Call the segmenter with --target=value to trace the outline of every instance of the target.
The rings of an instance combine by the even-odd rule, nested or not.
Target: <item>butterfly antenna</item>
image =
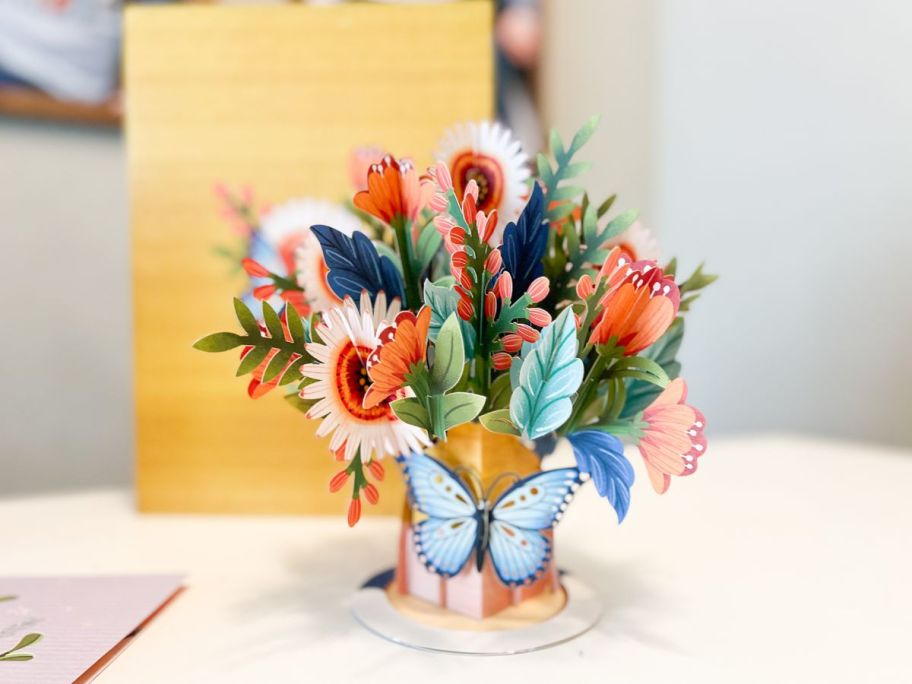
[[[492,497],[490,496],[495,490],[500,481],[506,478],[512,478],[513,482],[510,483],[512,484],[522,479],[517,473],[513,472],[501,473],[496,477],[488,488],[484,493],[485,500],[490,501]]]
[[[474,494],[478,501],[483,501],[484,493],[483,483],[479,475],[472,469],[462,466],[457,466],[453,472],[463,477],[464,481],[472,488]]]

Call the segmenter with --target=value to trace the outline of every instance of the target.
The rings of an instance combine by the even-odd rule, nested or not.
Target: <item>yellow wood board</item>
[[[245,393],[247,378],[234,378],[238,354],[209,355],[190,349],[193,341],[207,332],[237,329],[230,298],[240,290],[240,281],[229,278],[229,263],[213,254],[214,247],[231,241],[230,229],[218,218],[213,183],[252,184],[260,198],[273,202],[306,195],[343,200],[350,192],[345,162],[352,146],[374,143],[426,165],[443,130],[457,121],[491,117],[493,105],[492,7],[480,1],[438,5],[238,6],[131,6],[126,13],[125,72],[134,298],[136,432],[138,508],[145,511],[296,513],[345,513],[348,502],[344,494],[330,495],[326,483],[339,466],[314,434],[316,425],[284,402],[279,390],[254,402]],[[389,459],[378,512],[400,513],[403,489],[395,464]]]

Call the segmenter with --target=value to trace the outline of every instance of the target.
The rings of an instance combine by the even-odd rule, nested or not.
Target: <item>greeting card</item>
[[[29,577],[0,577],[0,682],[15,684],[33,682],[44,684],[66,684],[91,681],[129,642],[156,613],[180,591],[182,577],[169,575],[141,576]]]

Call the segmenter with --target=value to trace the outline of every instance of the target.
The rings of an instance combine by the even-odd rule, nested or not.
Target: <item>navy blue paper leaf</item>
[[[310,228],[321,244],[326,264],[329,270],[327,277],[328,284],[335,294],[341,298],[348,296],[357,302],[365,289],[373,302],[380,291],[384,291],[388,301],[395,297],[399,297],[404,308],[406,304],[402,279],[394,264],[388,257],[379,255],[376,248],[367,236],[357,230],[351,238],[336,229],[323,225],[315,225]]]
[[[568,435],[579,470],[590,475],[597,492],[608,500],[614,508],[618,516],[618,523],[622,522],[627,513],[630,502],[630,488],[633,484],[635,476],[633,468],[625,456],[622,443],[616,436],[596,430],[581,430]]]
[[[548,224],[545,218],[543,194],[539,185],[535,183],[529,200],[516,223],[510,222],[505,229],[501,249],[504,269],[510,273],[513,279],[514,301],[527,291],[529,284],[544,273],[542,261],[547,247],[548,239]]]

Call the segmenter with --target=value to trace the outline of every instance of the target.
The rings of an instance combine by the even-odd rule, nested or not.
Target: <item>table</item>
[[[909,682],[907,651],[912,631],[912,453],[878,447],[777,436],[714,441],[693,478],[675,479],[667,495],[655,496],[634,453],[638,478],[628,519],[618,528],[612,511],[589,486],[577,498],[557,532],[557,560],[593,585],[604,599],[605,615],[594,630],[567,644],[541,652],[504,658],[473,658],[430,654],[403,649],[369,634],[352,620],[345,603],[361,580],[394,562],[397,522],[391,519],[367,519],[350,531],[342,518],[137,515],[127,491],[98,491],[0,500],[0,523],[5,531],[0,557],[3,574],[47,574],[184,572],[187,588],[96,680],[102,684],[125,683],[355,681],[365,682],[594,681],[631,682]]]

